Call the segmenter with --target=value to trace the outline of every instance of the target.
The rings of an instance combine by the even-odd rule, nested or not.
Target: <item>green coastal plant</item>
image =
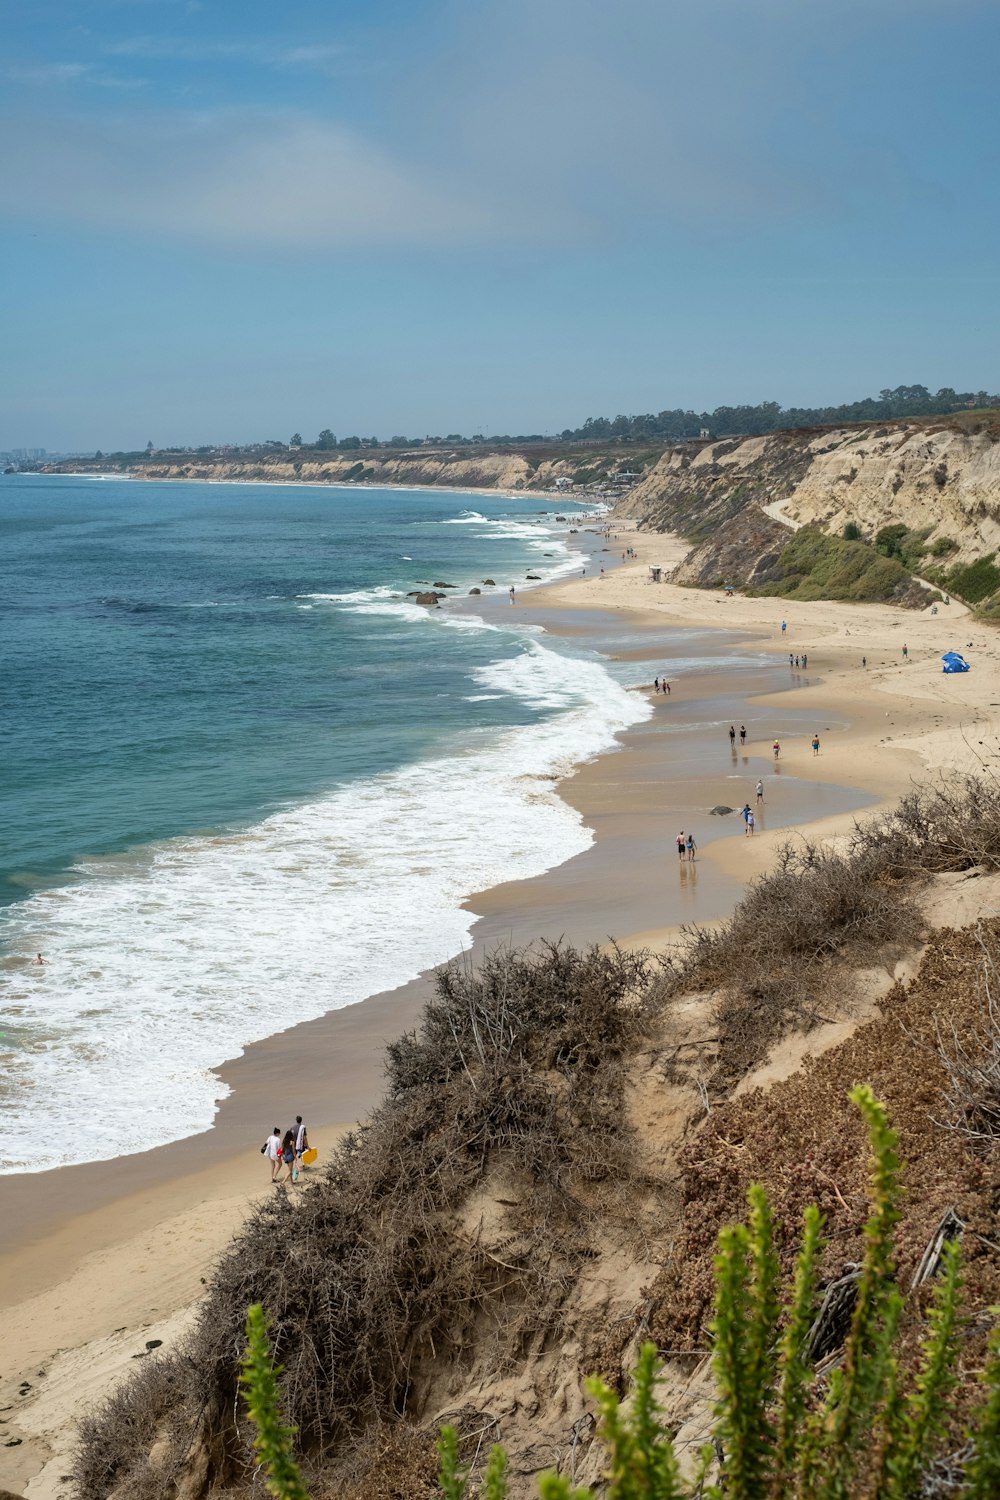
[[[256,1430],[255,1445],[269,1490],[280,1500],[309,1500],[293,1450],[294,1428],[285,1425],[281,1419],[278,1377],[281,1371],[273,1362],[267,1331],[267,1322],[263,1308],[257,1303],[247,1311],[247,1343],[240,1382],[244,1389],[247,1408]]]
[[[768,575],[770,581],[752,587],[748,592],[753,595],[812,600],[883,601],[898,597],[912,586],[907,566],[896,553],[844,537],[830,536],[814,525],[803,525],[782,548],[775,567]]]
[[[925,1473],[948,1429],[959,1344],[961,1261],[958,1242],[947,1243],[915,1375],[906,1383],[901,1370],[898,1333],[905,1305],[894,1276],[894,1229],[900,1217],[898,1140],[869,1087],[859,1085],[849,1095],[866,1119],[874,1161],[870,1187],[871,1207],[851,1324],[842,1356],[826,1379],[811,1367],[807,1353],[816,1307],[822,1217],[816,1207],[808,1209],[790,1303],[782,1308],[771,1206],[762,1187],[751,1187],[749,1221],[723,1230],[717,1254],[713,1368],[718,1392],[714,1432],[692,1477],[684,1475],[656,1392],[660,1374],[655,1346],[647,1342],[640,1352],[627,1409],[616,1393],[600,1379],[587,1382],[600,1414],[599,1433],[607,1451],[606,1500],[907,1500],[922,1493]],[[279,1418],[277,1374],[271,1362],[263,1311],[255,1306],[248,1315],[248,1343],[242,1380],[257,1433],[256,1446],[269,1488],[280,1500],[308,1500],[291,1448],[292,1432]],[[970,1424],[963,1479],[948,1488],[963,1500],[985,1500],[1000,1493],[1000,1326],[993,1331],[982,1376],[983,1401]],[[471,1471],[461,1463],[458,1432],[445,1426],[439,1438],[439,1486],[443,1500],[466,1500],[472,1491]],[[496,1445],[474,1492],[485,1500],[507,1500],[507,1454]],[[538,1481],[541,1500],[597,1500],[593,1489],[575,1487],[565,1475],[549,1474]]]

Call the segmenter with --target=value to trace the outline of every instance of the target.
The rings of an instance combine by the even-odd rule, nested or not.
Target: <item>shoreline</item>
[[[27,471],[20,477],[70,477],[79,479],[120,480],[153,483],[182,483],[216,485],[243,485],[283,487],[302,487],[356,491],[369,489],[420,493],[461,494],[479,495],[510,500],[536,498],[596,507],[604,515],[612,502],[610,498],[585,499],[578,496],[568,496],[556,491],[513,490],[507,487],[417,484],[330,481],[306,479],[210,479],[203,476],[170,476],[124,473],[52,470],[47,471]]]
[[[705,674],[704,693],[689,705],[707,713],[738,700],[752,732],[746,752],[731,761],[715,730],[681,728],[687,689],[654,699],[654,718],[625,732],[623,746],[577,768],[558,788],[594,832],[590,849],[543,875],[471,895],[464,904],[477,915],[472,953],[497,942],[515,942],[576,928],[598,941],[614,935],[626,946],[667,947],[681,922],[723,916],[788,835],[833,837],[850,829],[859,806],[893,801],[922,770],[969,763],[998,750],[982,730],[985,656],[996,670],[998,651],[975,652],[980,674],[945,678],[951,703],[940,706],[940,679],[929,655],[931,635],[962,649],[968,631],[983,639],[983,627],[961,626],[961,641],[943,634],[966,613],[954,605],[948,621],[881,606],[791,605],[782,600],[731,599],[647,581],[647,568],[681,543],[616,526],[640,555],[604,574],[525,589],[524,615],[542,613],[553,634],[591,633],[595,611],[607,643],[619,629],[652,664],[657,636],[676,628],[704,630],[722,647],[728,636],[767,660],[758,672]],[[22,1445],[0,1450],[0,1481],[22,1491],[31,1477],[30,1500],[59,1497],[67,1450],[57,1435],[69,1428],[82,1403],[75,1387],[53,1397],[63,1369],[84,1351],[107,1382],[124,1372],[150,1330],[167,1324],[175,1337],[210,1265],[255,1203],[272,1192],[257,1153],[275,1097],[296,1098],[324,1158],[342,1131],[379,1101],[383,1044],[413,1024],[431,987],[427,976],[256,1044],[219,1071],[232,1088],[210,1132],[135,1156],[0,1181],[6,1235],[0,1259],[7,1350],[0,1401],[7,1405],[22,1376],[41,1388],[8,1418]],[[672,843],[678,801],[730,782],[748,786],[758,774],[768,776],[767,814],[777,821],[747,840],[734,816],[710,820],[701,810],[704,850],[682,884],[670,885],[673,920],[665,922],[660,887],[674,881]],[[808,672],[797,674],[782,661],[792,641],[811,658]],[[711,773],[698,764],[678,779],[677,747],[702,762],[710,745]],[[782,726],[782,759],[777,770],[766,760],[774,724]],[[898,665],[898,630],[911,642],[910,662]],[[813,758],[807,742],[814,717],[822,754]],[[631,918],[626,930],[597,924],[612,917]],[[850,807],[832,805],[845,790],[857,794]],[[871,666],[865,675],[857,662],[867,643]],[[954,730],[962,724],[967,731],[957,752]],[[739,807],[742,797],[715,798]]]

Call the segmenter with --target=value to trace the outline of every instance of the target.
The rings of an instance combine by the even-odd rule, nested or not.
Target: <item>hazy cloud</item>
[[[297,115],[234,112],[198,117],[122,118],[103,122],[35,117],[7,130],[8,147],[0,164],[0,197],[21,217],[64,220],[190,239],[254,245],[314,248],[481,238],[491,227],[488,216],[442,185],[416,178],[388,155],[343,127]]]
[[[173,36],[144,35],[128,38],[106,45],[108,55],[158,61],[172,61],[205,64],[216,62],[241,62],[257,66],[279,68],[298,67],[329,71],[335,61],[343,57],[345,49],[338,45],[321,43],[300,45],[291,45],[275,39],[206,40]]]
[[[33,65],[12,64],[3,69],[3,75],[13,81],[39,87],[47,87],[83,83],[102,88],[129,90],[145,87],[145,79],[111,73],[90,63],[78,62],[63,62]]]
[[[135,112],[113,118],[12,117],[0,178],[5,211],[217,242],[296,247],[510,242],[517,239],[639,242],[708,231],[716,235],[835,219],[912,191],[911,135],[850,138],[866,100],[851,100],[849,116],[837,57],[850,69],[860,35],[894,17],[904,0],[837,0],[828,7],[803,6],[800,0],[763,0],[751,10],[740,0],[621,0],[614,8],[599,0],[441,0],[448,23],[426,55],[381,36],[379,92],[366,99],[364,132],[329,116],[260,109],[202,114]],[[347,53],[338,43],[237,37],[205,40],[183,35],[179,24],[170,35],[136,35],[105,44],[105,57],[332,71]],[[99,67],[74,63],[39,66],[34,81],[107,83]],[[982,0],[952,0],[962,10]],[[931,10],[940,0],[912,0]]]

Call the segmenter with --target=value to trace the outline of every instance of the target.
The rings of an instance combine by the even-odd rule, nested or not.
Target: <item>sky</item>
[[[331,428],[337,435],[556,432],[592,416],[770,400],[800,406],[847,401],[899,384],[1000,389],[1000,138],[994,61],[1000,54],[1000,9],[995,0],[322,0],[25,0],[7,7],[0,76],[0,445],[64,451],[265,440]]]

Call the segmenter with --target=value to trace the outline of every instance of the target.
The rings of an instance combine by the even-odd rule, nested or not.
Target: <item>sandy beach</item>
[[[681,540],[621,528],[607,542],[610,557],[628,544],[638,555],[601,575],[588,558],[587,575],[524,595],[517,608],[552,632],[588,635],[607,652],[649,662],[649,681],[666,673],[673,691],[652,695],[653,717],[625,735],[622,749],[579,768],[559,788],[595,833],[591,849],[537,879],[510,883],[470,897],[476,947],[562,936],[576,943],[608,939],[660,949],[676,941],[681,922],[716,920],[732,908],[747,880],[766,868],[791,830],[826,839],[848,830],[861,809],[896,800],[913,782],[942,771],[1000,766],[1000,641],[953,602],[935,615],[880,606],[745,599],[650,582],[650,565],[669,568],[687,548]],[[259,1043],[221,1071],[231,1089],[209,1134],[136,1156],[0,1181],[0,1303],[4,1328],[0,1383],[0,1483],[35,1500],[63,1496],[74,1421],[156,1338],[168,1344],[182,1332],[213,1261],[255,1203],[274,1191],[258,1148],[275,1111],[304,1113],[322,1156],[380,1097],[383,1044],[414,1023],[431,985],[428,976]],[[673,670],[665,647],[678,627],[716,639],[721,666],[698,677]],[[754,805],[757,778],[766,787],[758,830],[748,839],[737,812],[712,817],[710,807]],[[673,838],[679,827],[695,831],[700,857],[679,867]],[[940,656],[948,648],[965,652],[973,667],[967,675],[943,675]],[[729,749],[728,722],[747,725],[747,744]]]

